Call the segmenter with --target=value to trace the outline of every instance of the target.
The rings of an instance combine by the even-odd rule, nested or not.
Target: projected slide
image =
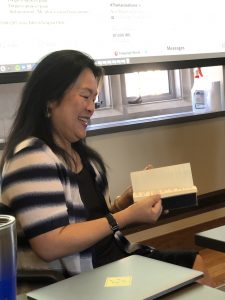
[[[89,54],[101,65],[106,65],[153,62],[165,60],[171,60],[174,55],[178,60],[180,55],[185,59],[190,59],[189,55],[205,55],[205,57],[213,57],[217,54],[222,56],[225,49],[225,19],[223,15],[224,0],[207,1],[201,0],[197,1],[191,0],[186,1],[174,0],[140,0],[120,1],[98,0],[93,1],[87,0],[65,0],[61,1],[51,0],[0,0],[0,72],[11,72],[29,70],[45,55],[53,51],[63,49],[75,49],[83,51]]]

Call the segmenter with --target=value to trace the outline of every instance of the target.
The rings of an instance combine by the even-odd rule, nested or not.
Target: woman
[[[160,196],[147,197],[143,200],[133,204],[131,188],[127,189],[111,208],[107,207],[108,199],[107,193],[108,189],[105,166],[99,154],[85,144],[86,129],[95,108],[95,101],[103,74],[102,68],[95,65],[93,60],[86,54],[72,50],[63,50],[54,52],[44,58],[37,66],[31,75],[23,91],[22,100],[4,150],[1,163],[2,177],[2,201],[13,210],[33,251],[43,260],[51,263],[54,268],[61,269],[64,274],[70,276],[122,258],[128,255],[123,249],[119,247],[113,236],[110,224],[112,220],[117,223],[121,229],[129,225],[139,223],[154,223],[159,217],[162,211]],[[155,250],[151,257],[204,271],[206,275],[202,282],[209,285],[209,280],[200,256],[196,252],[166,253]],[[109,209],[114,213],[109,215]]]

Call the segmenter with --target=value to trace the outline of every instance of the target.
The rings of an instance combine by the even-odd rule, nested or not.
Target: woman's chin
[[[85,131],[81,133],[80,131],[79,135],[75,135],[77,136],[73,138],[73,143],[74,143],[82,139],[86,138],[86,131]]]

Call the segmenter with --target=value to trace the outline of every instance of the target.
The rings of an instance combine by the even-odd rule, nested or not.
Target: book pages
[[[131,180],[133,189],[133,193],[134,201],[138,201],[138,200],[150,195],[160,194],[162,199],[163,198],[180,195],[193,193],[197,193],[197,187],[194,185],[192,175],[190,163],[181,164],[163,167],[153,169],[134,172],[131,172]]]

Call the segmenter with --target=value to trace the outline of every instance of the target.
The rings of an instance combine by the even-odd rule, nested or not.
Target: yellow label
[[[122,286],[130,286],[132,282],[132,277],[130,276],[124,276],[120,277],[107,277],[105,283],[105,287],[109,287]]]

